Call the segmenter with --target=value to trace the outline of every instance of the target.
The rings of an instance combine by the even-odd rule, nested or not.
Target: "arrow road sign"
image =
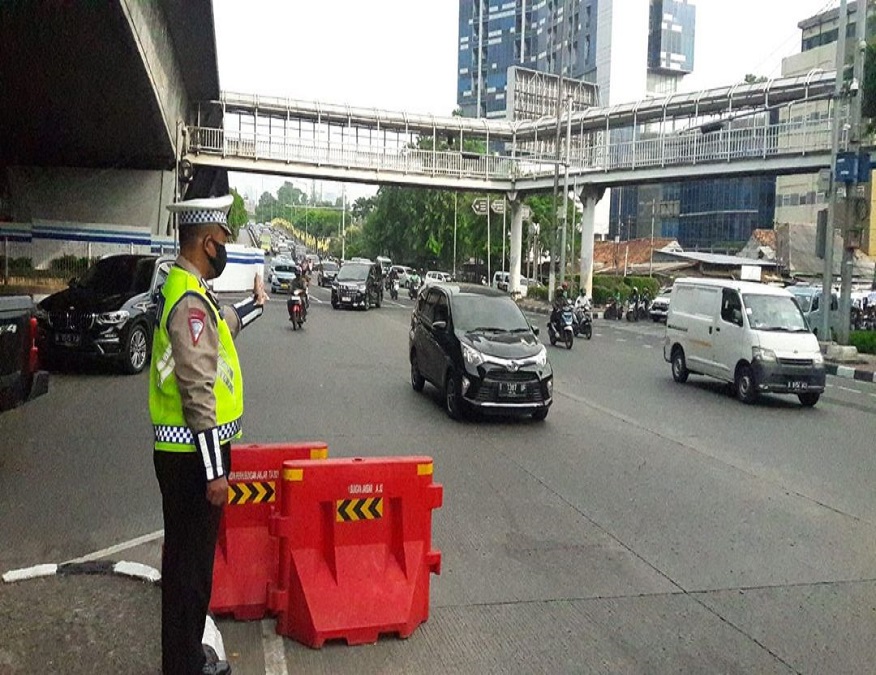
[[[472,202],[472,207],[475,213],[479,215],[487,215],[489,208],[489,203],[487,198],[477,198]]]
[[[490,206],[493,212],[497,214],[503,214],[505,211],[505,204],[504,200],[497,200],[492,202]]]

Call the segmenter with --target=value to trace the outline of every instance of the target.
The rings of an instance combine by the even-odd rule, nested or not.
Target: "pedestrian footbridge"
[[[194,166],[212,166],[231,170],[342,181],[481,191],[537,191],[550,189],[558,162],[579,187],[598,187],[734,175],[811,173],[829,165],[831,116],[836,103],[833,99],[834,73],[815,70],[807,75],[646,99],[605,108],[593,108],[566,116],[517,121],[443,117],[225,92],[217,100],[199,104],[199,117],[214,117],[218,109],[224,122],[219,129],[197,123],[184,128],[184,158]],[[558,125],[560,149],[557,153]]]

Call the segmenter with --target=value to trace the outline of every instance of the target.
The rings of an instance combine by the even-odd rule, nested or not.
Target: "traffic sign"
[[[505,210],[505,204],[504,200],[497,200],[492,202],[490,206],[493,212],[497,214],[504,214]]]
[[[475,213],[479,215],[487,215],[489,208],[489,202],[487,198],[477,198],[472,202],[472,207]]]
[[[531,218],[532,214],[531,208],[527,205],[521,205],[522,217],[525,221]]]

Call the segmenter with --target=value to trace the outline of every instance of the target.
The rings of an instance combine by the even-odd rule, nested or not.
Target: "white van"
[[[757,283],[726,280],[689,278],[676,280],[668,313],[664,345],[664,359],[671,364],[673,377],[679,383],[685,382],[690,374],[706,375],[730,383],[739,399],[746,403],[753,403],[760,393],[794,393],[805,407],[815,405],[825,387],[825,367],[817,339],[810,331],[797,303],[788,291]]]

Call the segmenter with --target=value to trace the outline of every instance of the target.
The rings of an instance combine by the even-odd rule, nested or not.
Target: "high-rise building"
[[[663,95],[677,91],[682,78],[693,71],[696,15],[694,0],[648,0],[648,5],[638,0],[459,0],[458,104],[466,116],[504,117],[509,114],[508,70],[515,66],[550,73],[559,73],[561,63],[563,76],[596,83],[600,106],[639,100],[649,94]],[[655,237],[678,237],[683,245],[702,247],[739,240],[743,244],[755,228],[772,226],[775,179],[737,178],[696,182],[693,187],[671,184],[614,189],[599,203],[596,213],[596,231],[623,238],[649,236],[653,225]],[[628,129],[611,132],[613,140],[630,133]]]
[[[835,70],[839,24],[839,8],[834,8],[800,21],[798,25],[801,31],[801,53],[782,59],[782,75],[786,77],[805,75],[814,70]],[[776,207],[775,222],[783,224],[816,224],[818,211],[827,208],[827,187],[817,176],[804,174],[778,177],[776,184]],[[792,119],[786,115],[781,120],[786,122],[799,118],[822,119],[826,126],[830,125],[830,108],[827,102],[821,101],[794,106]],[[869,256],[876,255],[876,196],[871,192],[871,216],[869,226],[865,231],[863,251]],[[856,2],[849,2],[848,8],[846,53],[848,64],[852,61],[855,43],[857,16]],[[876,13],[876,0],[869,0],[868,5],[868,40],[873,35]]]

